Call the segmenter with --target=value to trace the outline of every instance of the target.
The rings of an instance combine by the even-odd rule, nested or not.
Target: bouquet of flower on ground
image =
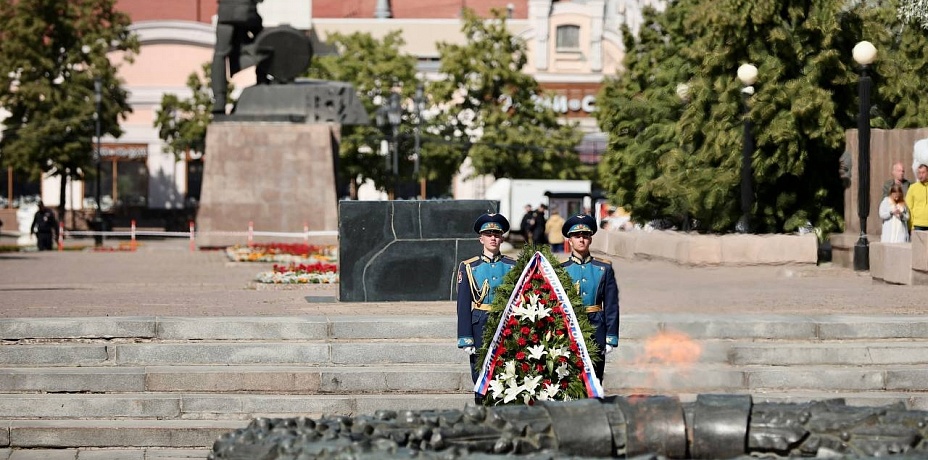
[[[484,363],[474,391],[486,395],[483,402],[488,405],[511,404],[531,404],[539,400],[566,400],[603,396],[602,388],[593,371],[592,358],[599,359],[593,337],[594,331],[585,314],[575,315],[572,304],[580,305],[577,293],[567,293],[563,286],[571,286],[570,278],[566,271],[551,264],[543,253],[556,260],[548,249],[529,248],[525,250],[503,285],[497,289],[493,310],[486,326],[480,362]]]
[[[278,284],[328,284],[338,282],[338,265],[327,263],[297,264],[292,263],[287,266],[274,264],[272,271],[259,273],[255,280],[261,283]]]
[[[303,244],[273,243],[258,243],[246,246],[235,245],[226,249],[226,253],[231,260],[239,262],[311,263],[321,262],[326,263],[333,263],[337,261],[338,255],[338,246],[322,246]]]

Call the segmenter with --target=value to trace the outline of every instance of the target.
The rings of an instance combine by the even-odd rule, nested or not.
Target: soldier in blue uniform
[[[465,351],[470,357],[472,376],[475,383],[481,363],[477,363],[477,351],[482,345],[483,332],[494,297],[496,288],[502,283],[504,276],[515,266],[515,260],[500,254],[500,246],[503,240],[503,234],[511,228],[508,220],[500,214],[483,214],[474,222],[474,230],[478,233],[483,250],[481,254],[461,262],[458,273],[457,324],[457,346]]]
[[[619,310],[619,291],[614,271],[609,261],[591,257],[589,247],[597,228],[595,219],[588,215],[578,215],[566,220],[562,228],[562,234],[569,239],[572,254],[562,265],[572,278],[574,288],[580,296],[589,320],[595,330],[595,340],[599,348],[600,361],[594,365],[597,378],[602,382],[605,363],[605,356],[618,346]]]

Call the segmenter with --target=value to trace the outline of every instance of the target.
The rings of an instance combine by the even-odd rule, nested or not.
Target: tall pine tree
[[[103,134],[121,135],[118,119],[131,111],[127,101],[127,92],[121,88],[116,65],[109,60],[107,53],[119,51],[123,59],[131,61],[139,46],[137,39],[129,32],[129,17],[115,9],[115,0],[89,0],[78,2],[67,0],[0,0],[0,105],[11,114],[2,122],[5,126],[0,144],[0,152],[5,163],[38,179],[45,173],[62,176],[61,197],[68,177],[86,177],[92,171],[95,103],[94,96],[94,78],[101,79],[103,97],[101,119]],[[65,206],[61,199],[61,212]]]

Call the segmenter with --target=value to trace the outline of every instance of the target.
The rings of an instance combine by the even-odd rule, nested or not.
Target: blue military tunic
[[[610,262],[590,257],[582,259],[573,254],[569,259],[562,264],[574,282],[573,287],[580,296],[583,303],[583,308],[576,308],[578,312],[586,310],[590,322],[595,329],[595,340],[600,350],[600,356],[604,359],[594,365],[598,378],[602,380],[604,366],[605,346],[609,345],[614,347],[618,345],[619,311],[619,292],[614,271]]]
[[[482,255],[463,261],[460,265],[458,275],[457,320],[457,344],[458,348],[473,347],[479,349],[482,345],[483,331],[487,320],[489,307],[494,301],[496,288],[502,283],[503,279],[515,264],[515,259],[500,255],[493,258]],[[472,376],[476,382],[476,355],[472,355],[471,359],[472,369]]]

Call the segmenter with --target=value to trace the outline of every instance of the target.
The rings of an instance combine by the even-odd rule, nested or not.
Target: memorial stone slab
[[[428,200],[424,201],[343,201],[339,203],[339,251],[340,273],[339,300],[349,302],[399,301],[446,301],[455,299],[457,263],[480,253],[481,248],[473,228],[473,222],[480,214],[498,211],[499,202],[486,200]]]

